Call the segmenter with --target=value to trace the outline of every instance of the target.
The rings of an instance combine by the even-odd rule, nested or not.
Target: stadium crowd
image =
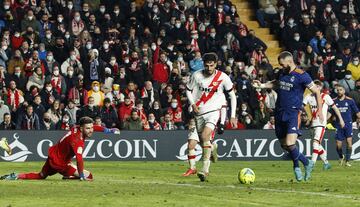
[[[93,117],[96,124],[128,130],[165,130],[186,129],[192,116],[188,109],[189,105],[185,93],[187,81],[192,73],[203,68],[202,54],[213,51],[219,56],[218,69],[229,75],[233,81],[238,101],[238,129],[274,129],[273,111],[277,97],[275,90],[255,90],[251,84],[251,80],[267,81],[275,78],[279,68],[273,69],[265,53],[267,48],[266,44],[257,37],[254,30],[250,30],[241,21],[235,6],[228,0],[147,0],[139,5],[133,0],[109,1],[19,0],[11,1],[5,0],[0,6],[1,47],[0,52],[0,129],[47,130],[67,130],[83,116]],[[298,62],[313,78],[322,80],[334,97],[333,85],[341,82],[360,107],[360,69],[359,60],[360,46],[359,5],[356,0],[341,1],[281,0],[258,0],[258,9],[256,14],[261,26],[269,27],[279,35],[283,45],[297,57]],[[303,117],[304,124],[307,117]]]

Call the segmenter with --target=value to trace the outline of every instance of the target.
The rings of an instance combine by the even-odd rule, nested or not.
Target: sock
[[[189,149],[188,155],[188,159],[190,167],[190,169],[194,169],[192,170],[196,169],[196,163],[195,159],[196,157],[195,153],[195,149],[191,149],[190,151]]]
[[[226,107],[222,107],[221,109],[220,120],[220,124],[224,125],[226,120],[227,112],[227,108]]]
[[[26,180],[30,179],[28,180],[44,179],[40,174],[41,173],[23,173],[18,175],[18,179],[22,179]]]
[[[319,145],[319,155],[321,159],[324,163],[324,164],[328,164],[327,156],[327,152],[326,151],[323,147],[324,146]]]
[[[210,162],[211,150],[212,146],[210,142],[211,141],[207,141],[203,143],[203,170],[201,170],[205,173],[209,173]]]
[[[352,152],[352,147],[347,147],[346,152],[346,161],[350,161],[351,156]]]
[[[336,148],[339,158],[342,159],[343,157],[342,147],[339,148],[339,147]]]
[[[320,147],[318,142],[316,141],[314,141],[313,144],[313,149],[312,158],[311,158],[314,163],[316,163],[320,150]]]
[[[297,147],[295,146],[297,145],[293,145],[289,146],[289,151],[293,160],[294,164],[294,168],[297,167],[299,167],[298,161],[300,160],[303,164],[305,166],[307,166],[309,164],[309,160],[301,153],[299,151]]]

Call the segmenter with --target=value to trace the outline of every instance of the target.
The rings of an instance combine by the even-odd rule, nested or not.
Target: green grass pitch
[[[337,162],[332,162],[333,168],[329,171],[322,171],[322,163],[318,161],[311,181],[298,183],[294,179],[292,171],[292,161],[221,161],[211,165],[211,174],[208,182],[201,183],[196,176],[188,177],[180,177],[187,167],[187,163],[179,161],[177,162],[85,162],[85,167],[94,173],[94,182],[82,182],[75,180],[62,180],[60,174],[41,181],[0,181],[0,207],[5,206],[15,207],[20,206],[72,206],[76,207],[85,206],[183,206],[218,206],[222,207],[235,206],[323,206],[331,207],[360,206],[360,163],[354,162],[351,168],[337,166]],[[39,171],[43,163],[37,162],[15,163],[7,163],[1,162],[0,174],[5,174],[13,171],[18,172]],[[240,184],[237,179],[237,174],[240,169],[245,167],[251,167],[256,172],[256,182],[249,186]]]

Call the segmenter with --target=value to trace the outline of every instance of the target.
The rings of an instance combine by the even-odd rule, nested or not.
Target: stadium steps
[[[236,5],[238,13],[242,22],[247,25],[248,28],[254,30],[257,37],[259,38],[267,44],[268,48],[266,52],[267,55],[271,64],[275,67],[276,67],[280,66],[278,64],[277,57],[280,52],[284,50],[281,48],[279,42],[276,37],[275,35],[271,34],[271,32],[269,28],[261,28],[255,17],[255,9],[252,8],[251,0],[233,0],[232,2]]]

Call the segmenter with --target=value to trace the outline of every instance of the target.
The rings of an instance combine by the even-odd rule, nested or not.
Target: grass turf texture
[[[311,181],[298,183],[294,179],[291,161],[259,161],[247,162],[239,161],[235,162],[221,161],[211,166],[211,173],[208,182],[201,183],[196,176],[186,177],[180,177],[187,167],[187,162],[178,162],[85,162],[86,168],[93,172],[95,180],[91,182],[82,182],[75,180],[61,180],[60,174],[41,181],[0,181],[0,206],[91,206],[222,206],[337,206],[360,206],[360,187],[359,162],[354,162],[351,168],[337,166],[337,162],[332,162],[333,168],[329,171],[322,171],[322,163],[318,162]],[[43,163],[37,162],[15,163],[6,163],[2,162],[0,170],[0,174],[5,174],[13,171],[18,172],[28,172],[40,170]],[[256,177],[255,183],[250,186],[239,184],[237,177],[238,171],[246,166],[254,170]]]

